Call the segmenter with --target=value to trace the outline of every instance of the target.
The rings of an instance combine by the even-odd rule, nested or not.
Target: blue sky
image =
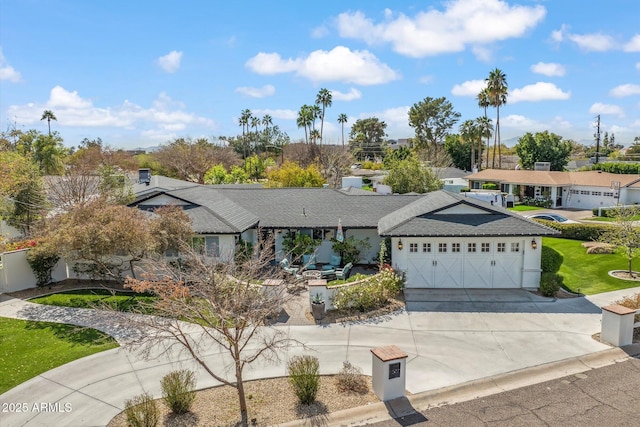
[[[303,104],[313,104],[320,88],[332,90],[333,104],[326,112],[324,143],[341,143],[341,131],[336,117],[344,112],[349,118],[345,131],[359,118],[376,117],[386,122],[390,139],[413,136],[406,114],[410,106],[426,97],[447,97],[465,121],[484,114],[474,100],[485,78],[496,66],[507,75],[509,94],[507,104],[501,108],[501,131],[503,141],[531,132],[547,130],[585,143],[593,139],[595,115],[601,114],[602,131],[615,132],[617,142],[629,145],[640,132],[640,2],[636,0],[611,0],[605,3],[582,0],[516,1],[485,0],[417,1],[335,1],[313,2],[287,1],[175,1],[0,0],[0,121],[3,130],[13,124],[22,129],[36,128],[46,133],[46,122],[39,120],[44,109],[52,110],[58,119],[51,128],[60,132],[67,146],[76,146],[84,138],[100,138],[109,145],[128,148],[157,146],[179,136],[233,136],[242,133],[237,120],[243,108],[260,117],[267,114],[295,141],[305,136],[295,125],[296,113]]]

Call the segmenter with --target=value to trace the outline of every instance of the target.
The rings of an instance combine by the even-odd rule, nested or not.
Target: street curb
[[[627,360],[632,356],[640,355],[640,344],[633,344],[622,349],[617,347],[598,352],[505,373],[435,390],[428,391],[409,396],[404,400],[405,404],[400,404],[401,410],[397,411],[393,402],[382,402],[336,412],[302,420],[296,420],[278,425],[282,427],[311,426],[322,425],[326,427],[333,426],[360,426],[379,422],[409,415],[417,411],[422,411],[442,405],[458,403],[560,378],[615,364]],[[406,399],[411,404],[406,405]],[[412,410],[406,410],[407,406]]]

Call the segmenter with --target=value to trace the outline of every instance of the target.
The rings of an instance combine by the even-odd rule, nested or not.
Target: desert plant
[[[293,388],[293,390],[301,404],[310,404],[314,402],[318,391],[320,382],[319,367],[319,361],[317,357],[309,355],[304,355],[300,356],[295,356],[288,362],[288,369],[289,381]]]
[[[402,290],[404,283],[403,279],[390,268],[383,268],[380,273],[366,278],[362,283],[342,287],[336,292],[333,302],[334,307],[338,310],[344,310],[353,308],[361,312],[372,310],[382,307],[392,298],[393,298]]]
[[[356,264],[359,262],[361,253],[371,249],[371,244],[369,241],[369,236],[361,240],[357,239],[352,235],[341,241],[332,238],[332,250],[341,256],[343,264],[351,263]]]
[[[336,385],[339,391],[344,392],[353,392],[363,394],[368,391],[368,386],[366,381],[362,374],[362,370],[360,368],[353,365],[349,361],[344,361],[342,368],[336,376]]]
[[[541,275],[540,287],[540,291],[544,296],[549,297],[554,297],[559,290],[563,284],[563,278],[560,274],[548,272]]]
[[[616,301],[616,303],[625,307],[636,310],[640,309],[640,293],[637,293],[631,296],[623,298],[622,300]],[[640,314],[636,314],[635,317],[634,322],[640,322]]]
[[[146,392],[133,398],[125,401],[125,412],[128,424],[133,427],[156,427],[160,418],[160,413],[157,403],[149,393]]]
[[[190,370],[180,370],[171,372],[163,377],[161,381],[161,385],[164,403],[176,414],[182,414],[189,411],[193,402],[196,397],[195,388],[196,382],[194,372]]]

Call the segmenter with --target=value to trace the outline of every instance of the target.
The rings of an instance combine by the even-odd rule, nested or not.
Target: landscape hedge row
[[[561,238],[584,241],[597,241],[603,233],[615,226],[614,225],[608,224],[579,223],[577,224],[564,224],[543,220],[535,220],[542,224],[555,229],[561,232]]]

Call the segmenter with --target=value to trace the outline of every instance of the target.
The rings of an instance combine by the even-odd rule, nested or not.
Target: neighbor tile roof
[[[468,180],[479,181],[492,181],[498,183],[505,183],[527,185],[552,186],[569,186],[574,185],[579,186],[610,187],[612,181],[620,181],[622,187],[636,183],[639,179],[637,175],[625,174],[615,174],[599,171],[588,171],[576,172],[516,170],[486,169],[479,172],[465,176]]]
[[[445,191],[436,191],[425,195],[415,201],[380,219],[378,227],[378,234],[385,236],[427,236],[431,237],[442,236],[477,236],[532,235],[554,235],[560,233],[557,231],[499,207],[495,207],[485,202]],[[480,213],[469,214],[461,213],[438,213],[444,210],[458,205],[465,205],[477,209]]]

